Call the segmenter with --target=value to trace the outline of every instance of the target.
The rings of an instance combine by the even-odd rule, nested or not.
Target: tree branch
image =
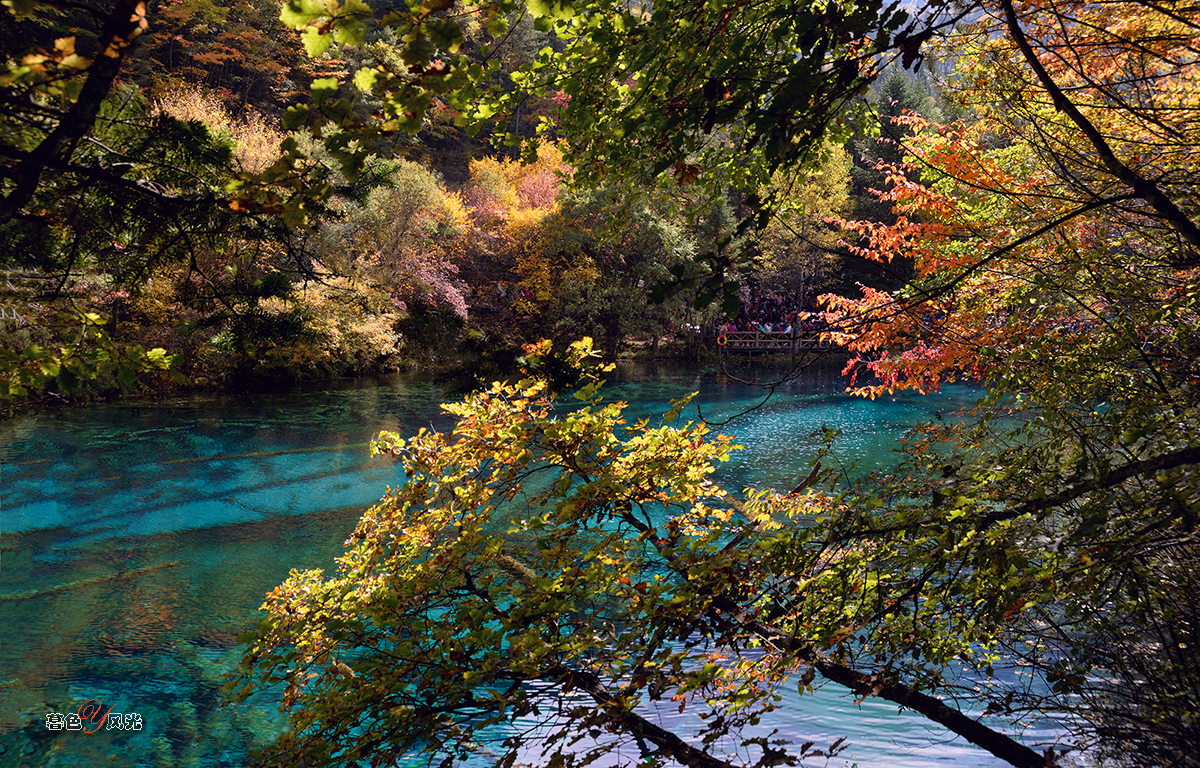
[[[857,671],[848,666],[833,662],[824,652],[782,631],[749,617],[741,607],[728,598],[716,597],[712,606],[726,612],[760,637],[790,652],[815,667],[822,676],[848,688],[858,694],[874,696],[891,701],[918,713],[1018,768],[1045,768],[1054,764],[1052,758],[1045,756],[951,707],[940,699],[899,681]]]
[[[762,639],[793,654],[798,658],[814,667],[825,677],[862,695],[870,695],[892,701],[918,713],[1018,768],[1045,768],[1053,765],[1053,757],[1045,756],[951,707],[940,699],[899,681],[857,671],[848,666],[833,662],[823,651],[757,619],[736,601],[723,595],[713,595],[708,611],[718,611]],[[690,568],[683,564],[653,536],[649,538],[669,564],[685,579],[690,580]]]
[[[627,733],[651,742],[657,746],[662,754],[692,768],[742,768],[690,745],[674,733],[664,729],[626,707],[624,703],[606,690],[597,676],[589,672],[573,669],[560,665],[547,671],[548,675],[558,680],[566,689],[576,688],[589,694],[596,702],[610,711],[619,712],[618,718],[620,727]]]
[[[119,72],[126,52],[134,39],[141,33],[145,19],[145,0],[118,0],[98,41],[93,63],[88,67],[88,76],[82,87],[77,100],[58,124],[26,158],[15,168],[16,185],[0,204],[0,224],[9,221],[33,199],[46,166],[70,155],[77,144],[92,128]]]
[[[1038,499],[1033,499],[1012,509],[987,515],[983,519],[983,527],[999,522],[1061,506],[1090,492],[1114,487],[1133,477],[1200,463],[1200,446],[1192,446],[1179,451],[1159,455],[1147,460],[1130,463],[1109,471],[1101,476],[1076,482],[1068,480],[1066,490]]]
[[[1120,161],[1102,134],[1065,95],[1039,60],[1021,26],[1011,0],[999,0],[1004,13],[1008,30],[1023,56],[1051,97],[1054,107],[1068,116],[1090,142],[1107,169],[1123,183],[1149,204],[1165,219],[1173,225],[1183,238],[1192,245],[1194,249],[1200,250],[1200,228],[1153,182],[1143,177]],[[1187,264],[1197,263],[1197,259],[1193,257]]]

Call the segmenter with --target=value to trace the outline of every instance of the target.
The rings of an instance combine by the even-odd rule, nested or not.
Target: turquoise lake
[[[235,637],[253,627],[262,597],[294,568],[330,567],[362,510],[403,477],[391,461],[369,457],[368,442],[381,428],[408,434],[423,426],[445,429],[452,423],[436,406],[447,397],[429,380],[394,378],[279,393],[120,401],[20,415],[0,424],[0,766],[241,766],[250,748],[270,740],[282,724],[270,695],[237,708],[220,707],[222,677],[240,657]],[[921,420],[971,404],[977,392],[963,386],[929,398],[906,395],[867,401],[845,395],[835,367],[824,367],[780,388],[762,407],[719,428],[746,446],[717,476],[726,487],[756,486],[790,490],[806,473],[816,430],[826,425],[844,430],[835,448],[839,461],[863,469],[891,464],[894,441]],[[830,766],[989,766],[991,757],[885,702],[854,706],[852,697],[831,685],[802,698],[792,688],[769,724],[794,741],[826,744],[844,735],[850,744]],[[607,398],[630,401],[629,416],[662,414],[672,399],[699,389],[698,406],[709,421],[721,421],[763,400],[763,392],[711,373],[645,367],[618,370],[605,390]],[[142,718],[142,730],[86,732],[48,729],[46,714],[75,712],[88,700]],[[686,717],[664,713],[663,720],[687,733]]]

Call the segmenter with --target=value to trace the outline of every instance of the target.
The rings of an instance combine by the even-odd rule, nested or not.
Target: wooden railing
[[[830,348],[834,345],[821,342],[817,333],[812,331],[803,332],[799,331],[788,333],[766,333],[759,331],[739,331],[727,332],[723,331],[718,334],[717,343],[722,351],[731,352],[780,352],[797,353],[805,350]]]

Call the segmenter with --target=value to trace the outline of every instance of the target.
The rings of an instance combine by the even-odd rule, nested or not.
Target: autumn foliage
[[[1006,27],[1002,7],[943,44],[962,53],[954,79],[947,82],[947,96],[975,116],[971,121],[945,127],[911,114],[897,121],[912,132],[904,163],[886,168],[888,187],[878,195],[896,211],[895,223],[843,222],[851,251],[877,261],[908,259],[916,265],[919,280],[897,296],[865,289],[862,298],[826,297],[840,335],[881,380],[863,392],[909,386],[926,391],[963,376],[978,379],[999,365],[1010,367],[1038,345],[1038,356],[1071,355],[1081,341],[1118,338],[1124,347],[1147,346],[1170,330],[1159,321],[1131,322],[1130,309],[1174,303],[1192,280],[1196,246],[1189,233],[1195,206],[1188,177],[1196,164],[1196,74],[1186,52],[1198,44],[1195,23],[1136,3],[1114,7],[1022,5],[1022,18],[1032,20],[1024,34],[1036,45],[1048,82],[1030,70],[1013,37],[995,34]],[[1076,118],[1058,108],[1070,92]]]
[[[1004,1],[942,43],[959,57],[945,93],[972,117],[947,126],[911,115],[899,119],[910,131],[903,162],[886,167],[888,186],[877,194],[896,211],[893,223],[843,222],[847,246],[868,259],[912,259],[918,277],[898,292],[863,289],[859,297],[824,296],[833,335],[857,354],[848,367],[858,392],[873,397],[907,387],[925,392],[964,378],[986,385],[987,396],[964,423],[934,424],[909,438],[913,464],[932,473],[928,515],[975,516],[978,534],[992,534],[998,522],[1024,520],[1031,529],[1018,541],[1020,561],[1004,564],[1020,595],[1003,613],[1002,657],[1041,671],[1049,690],[1011,693],[989,711],[1050,708],[1071,713],[1075,743],[1093,754],[1154,764],[1188,765],[1200,742],[1194,718],[1200,679],[1194,648],[1200,622],[1192,596],[1197,560],[1197,384],[1200,380],[1200,198],[1196,197],[1198,76],[1194,53],[1200,43],[1200,17],[1191,5],[1014,3]]]

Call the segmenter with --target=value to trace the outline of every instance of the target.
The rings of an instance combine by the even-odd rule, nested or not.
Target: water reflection
[[[450,422],[437,408],[442,392],[426,380],[398,379],[326,390],[237,397],[209,396],[147,402],[118,402],[26,415],[0,425],[0,479],[3,491],[0,587],[0,765],[214,766],[243,764],[248,748],[271,738],[281,725],[269,693],[238,708],[219,708],[221,678],[238,659],[236,636],[254,626],[263,595],[294,567],[329,567],[362,509],[402,479],[394,464],[368,457],[366,444],[380,428],[409,433],[424,425],[445,428]],[[834,368],[825,366],[780,389],[768,403],[723,428],[747,447],[718,475],[725,485],[790,488],[806,474],[810,451],[820,442],[810,434],[826,425],[844,430],[836,451],[845,465],[887,466],[894,439],[933,410],[968,403],[973,393],[959,389],[932,401],[907,396],[871,402],[848,398]],[[897,717],[892,706],[827,695],[801,698],[791,692],[773,724],[800,741],[851,737],[854,745],[841,757],[865,765],[981,764],[981,756],[957,744],[925,749],[934,738],[919,718]],[[660,415],[670,400],[699,389],[690,418],[724,419],[760,401],[762,392],[708,374],[661,366],[619,371],[608,396],[630,401],[629,417]],[[61,732],[46,729],[45,713],[74,711],[88,699],[144,718],[141,731]],[[664,725],[680,716],[663,711]]]

